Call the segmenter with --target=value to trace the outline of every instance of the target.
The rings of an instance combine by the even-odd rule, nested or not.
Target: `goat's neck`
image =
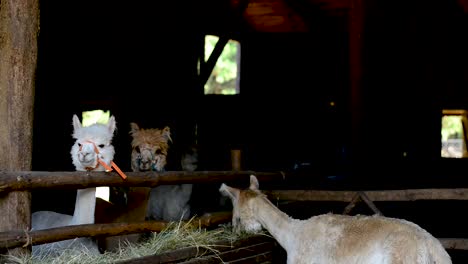
[[[254,206],[257,214],[257,218],[265,229],[276,239],[283,248],[286,248],[290,241],[294,236],[292,232],[291,233],[293,222],[298,221],[290,217],[275,206],[265,197],[259,197],[255,199]]]
[[[96,188],[78,189],[77,193],[75,207],[71,225],[88,224],[94,224],[94,219],[96,200]]]

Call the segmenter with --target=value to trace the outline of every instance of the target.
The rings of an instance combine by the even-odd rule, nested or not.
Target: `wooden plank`
[[[0,1],[0,169],[5,170],[30,170],[32,159],[32,136],[34,101],[35,78],[37,63],[37,54],[38,46],[37,41],[39,29],[39,0],[11,0],[9,1]],[[30,192],[13,192],[0,197],[0,232],[15,229],[26,230],[30,229]],[[19,248],[13,251],[8,254],[17,255],[30,252],[30,248]]]
[[[366,152],[363,148],[365,140],[363,136],[364,132],[363,123],[364,114],[363,89],[363,51],[364,13],[364,0],[350,0],[350,6],[348,18],[349,38],[349,60],[350,90],[350,99],[349,110],[351,114],[351,149],[349,150],[352,155],[351,159],[355,161],[360,161],[366,157]]]
[[[246,245],[258,244],[267,242],[271,242],[273,238],[262,235],[253,235],[253,236],[235,241],[223,241],[213,242],[209,249],[204,248],[200,247],[189,247],[163,253],[129,260],[125,260],[117,262],[116,264],[136,264],[159,263],[176,263],[199,256],[206,254],[211,254],[215,251],[221,252],[228,251],[234,248],[248,246]],[[219,257],[217,262],[219,264]]]
[[[468,239],[462,238],[439,238],[440,243],[441,242],[445,249],[466,250],[468,250]]]
[[[367,195],[365,192],[360,191],[358,193],[361,198],[371,209],[375,214],[382,215],[383,217],[383,214],[381,212],[375,205],[372,201]]]
[[[147,232],[158,232],[166,228],[169,223],[161,221],[147,221],[138,223],[121,223],[99,224],[90,224],[70,226],[61,227],[27,232],[18,230],[5,232],[0,233],[0,248],[14,248],[30,244],[35,245],[47,243],[80,237],[88,237],[107,236],[122,235]],[[198,218],[192,219],[191,222],[194,227],[214,227],[220,224],[229,222],[232,218],[231,212],[219,212],[217,213],[208,214]]]
[[[235,262],[241,259],[246,259],[253,256],[256,256],[261,253],[263,256],[267,252],[272,253],[270,252],[274,249],[275,243],[270,241],[271,242],[266,242],[253,245],[243,246],[245,247],[235,247],[234,249],[223,252],[222,253],[212,254],[208,256],[198,257],[197,258],[182,262],[180,263],[189,264],[213,264]]]
[[[366,191],[366,194],[372,202],[386,201],[405,201],[428,200],[468,200],[468,188],[455,188],[453,189],[418,189],[396,190],[382,190]],[[271,190],[263,192],[271,199],[276,200],[310,201],[325,201],[352,202],[356,192],[354,191],[332,191],[310,190]]]
[[[343,214],[348,215],[358,202],[361,201],[361,198],[359,194],[357,193],[356,193],[349,204],[346,207],[343,212]]]
[[[248,186],[250,174],[255,174],[260,181],[281,181],[294,174],[287,174],[283,172],[266,172],[244,171],[197,171],[191,172],[185,171],[147,172],[125,172],[128,177],[124,182],[116,172],[83,172],[79,171],[65,172],[25,171],[0,171],[0,192],[41,189],[76,189],[102,186],[125,187],[155,187],[159,185],[169,184],[202,183],[219,183],[237,181],[243,181]]]
[[[251,256],[235,260],[227,262],[223,262],[225,263],[228,264],[248,264],[253,263],[251,264],[262,263],[272,263],[273,257],[273,252],[271,251],[267,251],[269,252],[265,252]]]

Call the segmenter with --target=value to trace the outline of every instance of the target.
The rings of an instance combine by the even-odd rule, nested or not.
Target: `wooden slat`
[[[147,232],[158,232],[166,228],[168,224],[167,222],[157,221],[144,221],[146,222],[134,223],[122,223],[100,224],[90,224],[70,226],[33,231],[28,232],[19,230],[0,233],[0,248],[13,248],[30,244],[36,245],[80,237],[112,236],[117,235],[122,235]],[[208,214],[199,218],[192,219],[191,222],[195,227],[211,227],[231,221],[232,217],[231,212],[221,212],[217,213]]]
[[[468,239],[460,238],[439,238],[440,243],[441,242],[445,249],[466,250],[468,250]]]
[[[454,189],[418,189],[394,190],[364,191],[369,199],[374,202],[385,201],[405,201],[428,200],[468,200],[468,188],[456,188]],[[356,192],[354,191],[330,191],[308,190],[271,190],[263,192],[272,199],[277,200],[311,201],[326,201],[351,202],[355,196]]]
[[[223,241],[213,242],[209,249],[204,248],[200,247],[189,247],[168,252],[160,254],[133,259],[129,260],[125,260],[117,262],[116,264],[132,264],[167,263],[177,263],[193,258],[197,256],[201,256],[205,254],[212,254],[214,250],[220,252],[228,251],[234,248],[243,247],[254,244],[259,244],[268,242],[272,243],[273,238],[262,235],[253,235],[253,236],[235,241]],[[218,258],[218,263],[220,263]]]
[[[235,247],[234,249],[230,250],[224,252],[201,257],[182,262],[180,263],[187,264],[213,264],[224,263],[235,262],[241,259],[245,260],[253,256],[255,257],[259,254],[264,255],[266,251],[270,253],[274,249],[275,243],[271,241],[257,244],[240,247]]]
[[[236,181],[244,181],[248,187],[250,174],[255,174],[260,181],[280,181],[286,179],[286,173],[282,172],[266,172],[244,171],[197,171],[193,172],[183,171],[149,172],[124,172],[129,177],[123,181],[116,172],[83,172],[79,171],[67,172],[25,171],[13,172],[15,171],[0,171],[0,192],[41,189],[77,189],[102,186],[127,187],[133,187],[137,186],[144,187],[153,187],[166,184],[205,183],[218,183]]]

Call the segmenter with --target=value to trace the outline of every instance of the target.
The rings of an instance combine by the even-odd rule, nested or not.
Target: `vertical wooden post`
[[[231,152],[231,162],[232,170],[236,171],[240,171],[241,169],[241,150],[237,149],[232,149]]]
[[[349,10],[349,19],[348,23],[349,27],[349,59],[351,99],[350,105],[351,119],[351,153],[353,161],[360,160],[362,153],[363,140],[362,136],[363,128],[363,104],[362,100],[363,96],[362,87],[363,70],[362,51],[363,41],[362,37],[364,26],[364,0],[351,0],[351,6]]]
[[[12,171],[31,170],[32,156],[32,134],[35,78],[37,63],[37,53],[38,47],[37,43],[39,28],[39,0],[9,0],[0,2],[0,170]],[[30,228],[31,211],[30,204],[30,192],[12,192],[7,194],[0,194],[0,232],[16,230],[26,230]],[[16,255],[30,252],[30,248],[20,248],[9,251],[9,254]]]

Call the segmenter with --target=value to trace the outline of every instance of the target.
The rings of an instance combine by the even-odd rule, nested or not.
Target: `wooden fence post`
[[[35,78],[37,63],[37,41],[39,30],[39,0],[11,0],[9,1],[0,1],[0,170],[31,170],[32,154],[32,134]],[[25,230],[30,229],[31,207],[30,191],[16,191],[0,195],[0,231]],[[8,252],[12,255],[17,255],[23,253],[30,253],[30,248],[20,248]]]

